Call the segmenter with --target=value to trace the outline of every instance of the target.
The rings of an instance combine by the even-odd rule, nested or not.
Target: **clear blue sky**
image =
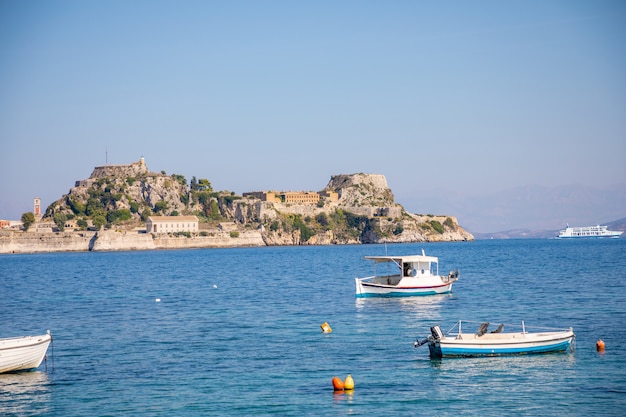
[[[67,192],[76,180],[87,178],[95,165],[131,163],[144,156],[150,170],[207,178],[216,190],[321,190],[333,174],[384,173],[397,200],[410,212],[444,214],[445,204],[428,197],[430,193],[472,196],[528,185],[558,186],[572,184],[595,186],[626,183],[626,2],[622,1],[307,1],[0,1],[0,218],[17,219],[32,208],[32,197],[41,197],[44,208]]]

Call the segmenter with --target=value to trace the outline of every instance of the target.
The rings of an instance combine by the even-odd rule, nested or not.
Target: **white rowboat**
[[[45,356],[49,345],[52,339],[49,331],[46,335],[16,337],[0,339],[0,373],[33,369],[39,367]]]

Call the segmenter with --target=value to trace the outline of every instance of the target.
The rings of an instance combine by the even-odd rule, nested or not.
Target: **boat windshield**
[[[396,257],[392,256],[366,256],[365,259],[374,261],[374,265],[375,275],[382,275],[385,273],[377,271],[378,264],[384,264],[380,266],[389,274],[401,274],[405,276],[434,275],[436,276],[439,274],[438,269],[438,261],[436,257],[432,257],[421,255],[415,255],[413,256]]]
[[[404,263],[406,269],[408,268],[409,271],[413,271],[412,276],[421,275],[428,275],[426,274],[434,275],[438,275],[438,266],[437,262],[425,261],[418,261],[416,262]],[[409,275],[408,273],[404,275]]]

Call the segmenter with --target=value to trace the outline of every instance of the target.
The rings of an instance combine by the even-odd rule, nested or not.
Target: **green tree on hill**
[[[99,230],[103,227],[102,226],[106,224],[106,218],[104,215],[98,214],[99,215],[95,215],[92,220],[93,226],[97,229],[95,230]]]
[[[168,205],[166,201],[161,200],[156,203],[154,207],[154,212],[156,213],[160,212],[165,213],[168,208]]]
[[[77,220],[77,225],[80,229],[81,230],[86,230],[88,226],[88,221],[83,218]]]
[[[431,226],[437,233],[442,234],[445,232],[443,225],[438,221],[437,220],[433,220],[429,222]]]
[[[35,217],[33,213],[31,212],[27,212],[22,214],[21,219],[23,225],[24,231],[27,231],[30,227],[30,226],[36,222]]]
[[[208,180],[209,179],[200,179],[197,186],[199,191],[206,191],[213,192],[213,190],[211,184]]]
[[[74,214],[79,215],[83,215],[85,214],[86,206],[75,197],[68,197],[66,200],[67,205],[68,205]]]
[[[176,181],[182,185],[186,185],[186,180],[184,176],[179,174],[172,174],[171,177]]]
[[[145,208],[142,212],[141,215],[141,219],[142,221],[146,221],[152,214],[151,210],[149,208]]]
[[[61,212],[58,212],[54,214],[53,219],[59,231],[63,232],[64,230],[66,219],[67,221],[67,216]]]

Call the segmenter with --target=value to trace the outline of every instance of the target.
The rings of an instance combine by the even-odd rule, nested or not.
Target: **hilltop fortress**
[[[239,206],[233,215],[240,223],[246,223],[251,218],[271,220],[278,218],[283,214],[297,215],[310,218],[324,214],[328,215],[339,210],[351,213],[352,215],[374,220],[380,223],[385,223],[387,219],[401,219],[412,215],[405,212],[402,206],[394,202],[393,194],[388,187],[385,175],[360,173],[349,175],[333,175],[324,189],[318,192],[314,191],[287,192],[261,191],[243,193],[243,197],[249,202],[244,206]],[[467,240],[466,236],[460,240]]]
[[[130,164],[118,165],[108,165],[95,167],[88,180],[76,181],[75,185],[76,187],[89,185],[94,181],[101,178],[130,177],[136,177],[142,175],[147,175],[150,173],[146,165],[143,156],[140,160]]]
[[[214,191],[208,181],[192,179],[191,184],[181,175],[150,172],[142,159],[127,165],[96,166],[88,179],[76,181],[70,191],[48,207],[42,219],[25,232],[4,229],[0,231],[0,253],[100,250],[119,250],[280,245],[343,244],[473,240],[473,236],[458,225],[456,217],[443,215],[421,215],[409,213],[395,201],[384,175],[378,174],[333,175],[325,188],[319,191],[250,191],[240,195],[226,191]]]

